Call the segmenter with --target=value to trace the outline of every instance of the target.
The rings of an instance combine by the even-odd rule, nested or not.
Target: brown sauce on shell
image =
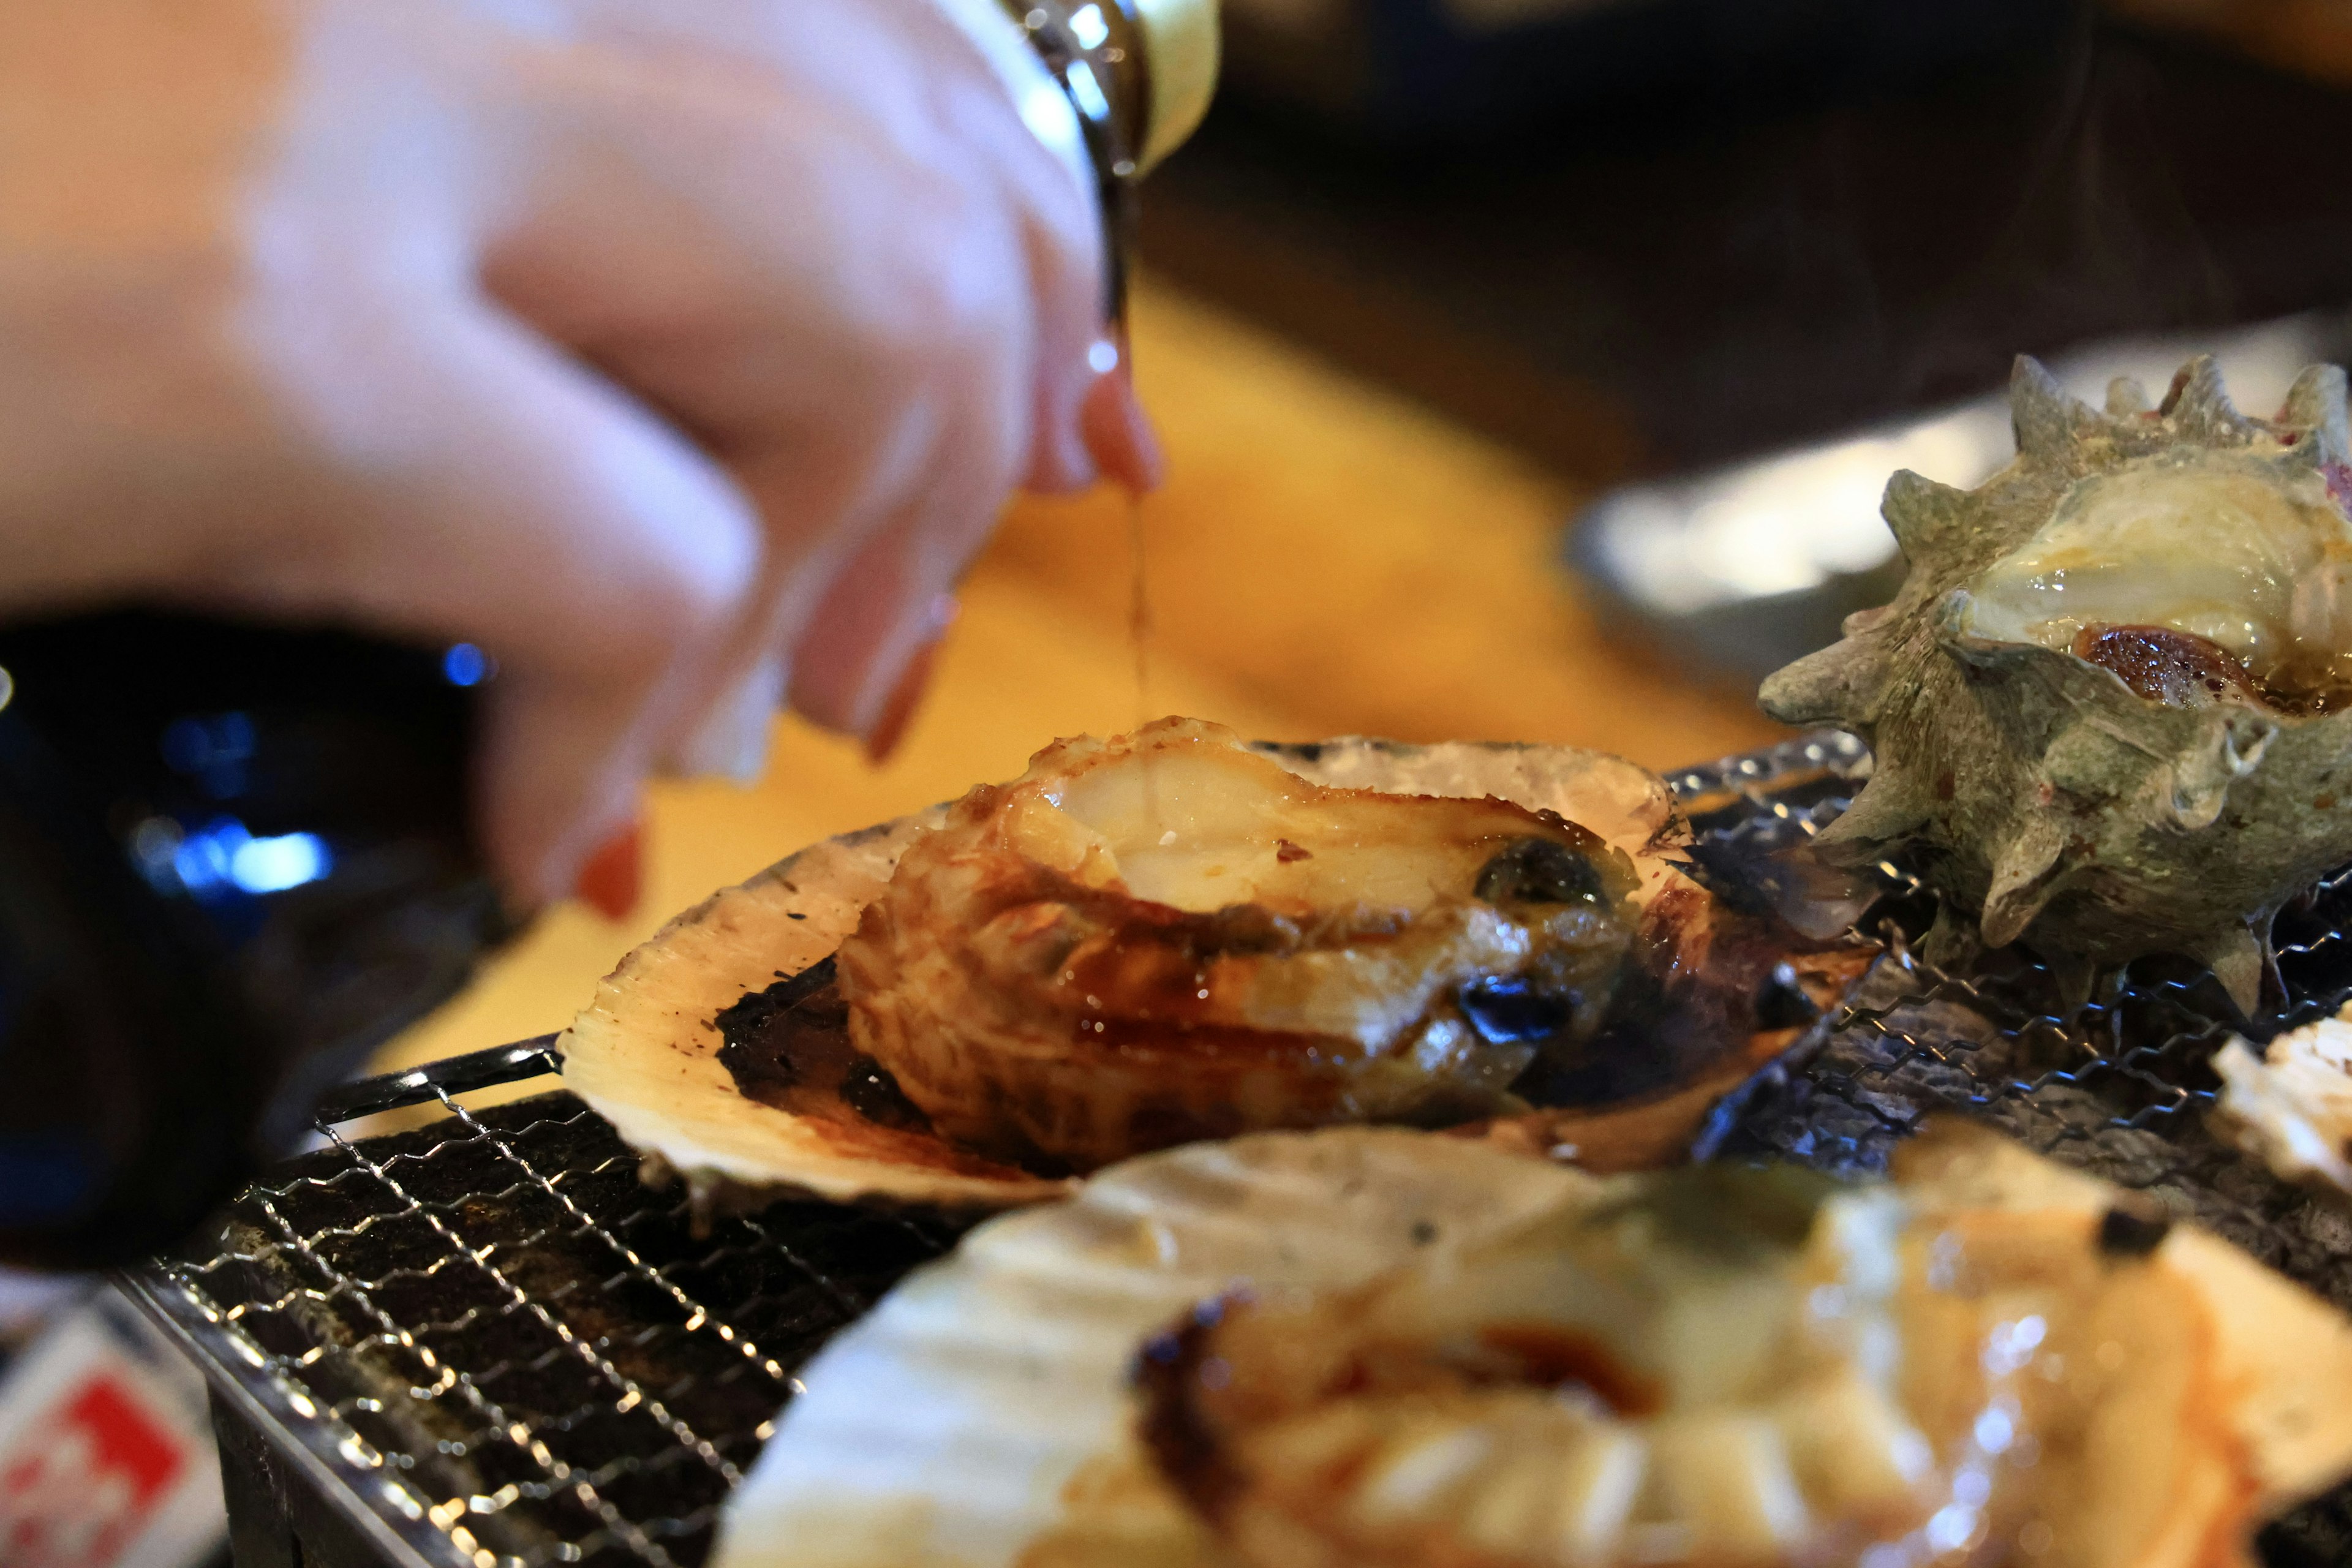
[[[1234,1301],[1210,1301],[1195,1309],[1189,1321],[1147,1342],[1133,1369],[1133,1380],[1144,1401],[1136,1433],[1158,1468],[1196,1509],[1211,1520],[1219,1519],[1247,1482],[1197,1395],[1204,1364],[1212,1360],[1212,1331]]]
[[[1286,1396],[1256,1386],[1249,1368],[1224,1359],[1226,1320],[1260,1310],[1246,1291],[1200,1303],[1172,1328],[1146,1342],[1132,1366],[1131,1378],[1142,1402],[1136,1430],[1158,1470],[1208,1520],[1219,1521],[1252,1481],[1234,1446],[1240,1428],[1276,1415]],[[1409,1391],[1431,1392],[1517,1382],[1555,1390],[1585,1389],[1622,1419],[1643,1419],[1664,1409],[1664,1388],[1627,1367],[1599,1339],[1557,1324],[1503,1321],[1483,1327],[1469,1364],[1433,1345],[1366,1344],[1312,1389],[1291,1388],[1286,1396],[1318,1403]],[[1332,1479],[1342,1486],[1365,1456],[1358,1454]]]
[[[829,957],[798,975],[785,976],[720,1011],[711,1021],[722,1037],[718,1058],[745,1099],[795,1115],[838,1156],[1001,1181],[1032,1179],[1027,1171],[966,1152],[940,1138],[887,1070],[854,1046],[847,1029],[847,1009],[834,977],[834,961]]]
[[[1392,910],[1344,909],[1290,913],[1252,902],[1199,913],[1066,884],[1040,890],[1045,899],[1112,919],[1066,955],[1057,980],[1064,995],[1082,1000],[1071,1026],[1078,1048],[1272,1062],[1327,1062],[1335,1068],[1361,1058],[1361,1044],[1346,1037],[1259,1029],[1234,1023],[1215,994],[1215,961],[1236,956],[1286,956],[1312,951],[1376,947],[1405,934],[1412,919]],[[1508,905],[1603,900],[1608,891],[1593,858],[1605,846],[1595,835],[1548,813],[1528,813],[1531,824],[1558,836],[1497,835],[1476,896]],[[1558,858],[1537,874],[1519,865],[1533,846]],[[1487,886],[1506,861],[1512,863],[1508,889]]]
[[[1255,1029],[1245,1026],[1192,1022],[1148,1016],[1082,1016],[1075,1027],[1076,1039],[1084,1046],[1139,1055],[1167,1056],[1237,1063],[1290,1063],[1327,1061],[1336,1068],[1363,1055],[1359,1043],[1343,1037],[1296,1032]]]
[[[1630,1419],[1653,1415],[1664,1407],[1664,1393],[1656,1382],[1625,1368],[1598,1339],[1557,1325],[1534,1322],[1488,1324],[1478,1331],[1480,1344],[1515,1362],[1514,1379],[1552,1388],[1580,1387],[1590,1392],[1614,1414]]]

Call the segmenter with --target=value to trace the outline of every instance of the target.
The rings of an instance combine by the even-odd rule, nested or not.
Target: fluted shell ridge
[[[2332,365],[2305,371],[2273,420],[2240,412],[2210,356],[2189,362],[2157,405],[2137,383],[2119,378],[2098,410],[2069,395],[2038,363],[2021,356],[2011,386],[2016,458],[1975,490],[1960,490],[1902,471],[1888,482],[1883,510],[1910,570],[1892,604],[1849,617],[1840,641],[1774,673],[1759,694],[1766,711],[1790,723],[1842,725],[1873,744],[1875,773],[1845,816],[1821,837],[1824,854],[1857,865],[1905,850],[1945,905],[1932,942],[1948,960],[1971,945],[2023,940],[2053,961],[2079,993],[2095,968],[2162,951],[2208,962],[2242,1008],[2258,998],[2273,917],[2285,900],[2352,854],[2352,706],[2299,715],[2248,695],[2188,705],[2141,696],[2113,669],[2074,650],[1980,627],[1988,573],[2126,484],[2171,484],[2182,475],[2268,495],[2352,552],[2345,374]]]

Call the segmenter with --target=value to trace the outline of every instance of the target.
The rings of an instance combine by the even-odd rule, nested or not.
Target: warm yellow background
[[[1354,380],[1196,301],[1146,282],[1133,302],[1138,378],[1171,458],[1168,488],[1144,504],[1154,629],[1150,652],[1151,710],[1213,717],[1255,737],[1297,739],[1364,732],[1410,739],[1528,739],[1601,747],[1661,768],[1746,748],[1775,734],[1744,692],[1698,690],[1621,627],[1602,624],[1552,558],[1577,491],[1536,466],[1402,399]],[[1139,714],[1128,627],[1130,563],[1126,499],[1107,492],[1073,500],[1020,502],[971,578],[930,697],[897,758],[876,770],[850,745],[789,721],[780,725],[767,782],[751,791],[704,784],[663,785],[650,800],[646,895],[635,919],[614,925],[574,907],[552,911],[464,996],[388,1047],[384,1066],[425,1060],[562,1027],[621,955],[669,915],[816,838],[890,817],[1020,770],[1031,751],[1059,734],[1128,729]]]

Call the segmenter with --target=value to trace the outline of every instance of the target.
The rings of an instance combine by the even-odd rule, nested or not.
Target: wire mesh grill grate
[[[649,1191],[637,1181],[635,1155],[576,1098],[557,1092],[477,1114],[446,1098],[450,1117],[418,1131],[331,1146],[290,1163],[234,1203],[205,1257],[164,1261],[145,1282],[149,1294],[203,1324],[202,1348],[274,1397],[280,1421],[432,1563],[640,1564],[688,1568],[707,1556],[718,1507],[766,1438],[804,1360],[908,1269],[952,1245],[956,1228],[943,1220],[793,1203],[698,1228],[683,1194]]]
[[[790,1203],[698,1227],[684,1192],[641,1185],[635,1156],[603,1121],[562,1091],[477,1113],[451,1097],[465,1087],[556,1070],[551,1054],[520,1047],[357,1087],[327,1117],[404,1100],[438,1101],[449,1114],[418,1131],[350,1142],[322,1117],[326,1147],[283,1165],[235,1201],[211,1233],[133,1282],[238,1405],[396,1560],[483,1568],[562,1563],[695,1568],[709,1556],[719,1506],[766,1441],[805,1361],[908,1271],[953,1245],[961,1223],[942,1215]],[[1887,954],[1816,1040],[1811,1058],[1748,1100],[1728,1145],[1836,1167],[1873,1167],[1928,1110],[1950,1107],[1990,1118],[2038,1149],[2158,1197],[2352,1308],[2352,1223],[2252,1169],[2204,1128],[2214,1086],[2204,1060],[2231,1028],[2230,1006],[2210,977],[2185,965],[2143,963],[2074,1020],[2061,1020],[2047,970],[2019,952],[1997,953],[1969,975],[1942,973],[1911,950],[1930,912],[1913,879],[1888,864],[1866,924]],[[1851,737],[1825,732],[1670,777],[1706,840],[1749,855],[1801,842],[1834,818],[1869,772],[1867,752]],[[2280,923],[2287,1004],[2258,1034],[2333,1012],[2352,995],[2352,871],[2326,880]],[[2352,1562],[2350,1512],[2334,1499],[2273,1530],[2263,1546],[2274,1563]]]

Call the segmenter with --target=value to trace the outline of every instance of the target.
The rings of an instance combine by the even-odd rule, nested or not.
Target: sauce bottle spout
[[[1096,174],[1106,235],[1108,321],[1122,321],[1135,224],[1135,189],[1139,181],[1192,133],[1206,111],[1217,81],[1221,46],[1215,0],[1003,0],[1075,109]]]

